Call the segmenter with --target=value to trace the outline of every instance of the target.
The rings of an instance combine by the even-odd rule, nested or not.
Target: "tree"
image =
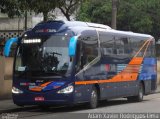
[[[123,30],[128,30],[137,32],[146,33],[153,35],[157,40],[159,36],[159,32],[158,28],[160,27],[160,13],[159,15],[160,9],[160,1],[158,0],[136,0],[132,1],[125,0],[121,0],[120,3],[118,13],[118,23],[117,23],[119,30],[120,28]]]
[[[55,9],[57,5],[58,1],[59,0],[44,0],[46,1],[42,0],[25,0],[29,10],[33,11],[37,13],[43,13],[44,21],[47,21],[48,17],[48,12],[49,12]]]
[[[102,0],[104,1],[100,0],[99,1],[97,0],[89,0],[85,2],[83,2],[83,3],[80,9],[80,10],[77,15],[77,20],[85,21],[89,22],[93,22],[105,24],[110,25],[111,23],[111,11],[112,9],[111,4],[112,4],[111,0]]]
[[[9,17],[13,18],[15,15],[18,16],[22,15],[21,14],[19,8],[17,7],[18,5],[18,1],[16,0],[0,0],[0,9],[1,13],[7,13]]]
[[[132,31],[135,32],[151,34],[152,35],[157,39],[160,37],[159,31],[160,25],[160,0],[119,0],[119,2],[117,12],[117,29],[122,30]],[[88,1],[83,3],[78,14],[78,15],[77,19],[80,20],[93,22],[100,23],[108,25],[111,25],[112,4],[112,1],[110,0],[96,1],[98,0],[90,0]]]
[[[77,9],[78,11],[79,6],[81,5],[82,1],[85,1],[83,0],[61,0],[63,1],[59,2],[59,6],[58,7],[61,11],[68,21],[69,21],[72,19],[70,18],[72,14],[74,14]]]
[[[36,13],[43,13],[44,21],[47,21],[48,17],[48,13],[55,10],[55,8],[59,8],[65,17],[70,21],[71,19],[71,15],[75,13],[75,12],[79,7],[82,2],[86,0],[45,0],[46,1],[42,0],[0,0],[0,8],[3,13],[7,13],[9,17],[13,17],[18,15],[25,15],[26,17],[26,11],[34,11]]]
[[[116,29],[117,23],[116,24],[117,18],[117,8],[118,0],[112,0],[112,16],[111,27],[114,29]]]
[[[26,11],[34,11],[36,13],[43,13],[44,19],[45,22],[48,18],[48,16],[47,16],[49,11],[54,10],[57,6],[58,0],[44,0],[46,1],[42,0],[0,0],[1,4],[0,5],[1,12],[6,13],[7,13],[9,17],[14,17],[16,15],[20,15]]]

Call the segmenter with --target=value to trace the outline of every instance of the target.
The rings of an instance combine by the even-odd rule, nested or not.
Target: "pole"
[[[111,27],[114,29],[116,29],[117,25],[116,27],[117,22],[116,24],[117,20],[116,22],[117,16],[117,6],[118,0],[112,0],[112,16]]]
[[[25,32],[27,29],[27,11],[25,11]]]
[[[18,38],[20,35],[19,36],[20,25],[20,16],[18,16]]]

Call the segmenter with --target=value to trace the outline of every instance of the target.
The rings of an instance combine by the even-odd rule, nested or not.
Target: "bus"
[[[9,56],[11,46],[15,43],[17,44],[14,61],[12,95],[14,103],[19,106],[30,105],[48,106],[55,105],[66,105],[70,106],[82,103],[87,103],[90,108],[96,108],[100,100],[119,98],[126,98],[130,101],[142,101],[144,95],[152,94],[156,90],[157,74],[157,63],[155,53],[155,40],[151,35],[136,33],[128,31],[123,31],[115,30],[106,25],[77,21],[48,21],[46,22],[42,22],[38,24],[33,28],[28,30],[20,38],[12,38],[7,40],[4,50],[5,57]]]

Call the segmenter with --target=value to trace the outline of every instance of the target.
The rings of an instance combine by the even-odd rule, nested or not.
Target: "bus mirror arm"
[[[73,60],[73,57],[70,56],[70,62],[74,61]]]
[[[74,36],[70,39],[69,44],[69,56],[75,56],[76,52],[77,40],[78,37],[76,36]]]
[[[9,55],[11,47],[13,44],[13,43],[17,43],[18,42],[18,38],[10,38],[12,39],[8,39],[5,45],[4,50],[4,54],[7,58]]]

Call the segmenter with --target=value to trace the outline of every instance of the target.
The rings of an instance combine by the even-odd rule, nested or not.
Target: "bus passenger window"
[[[88,37],[83,37],[82,40],[82,50],[81,53],[82,51],[81,59],[81,63],[84,65],[82,66],[86,66],[87,65],[97,57],[98,57],[98,39],[96,37],[92,36]]]
[[[130,51],[131,52],[130,48],[129,39],[126,37],[124,37],[120,39],[123,45],[124,50],[124,54],[127,55],[129,55]]]
[[[115,46],[117,50],[117,55],[124,55],[124,44],[120,38],[118,37],[116,37],[116,46]]]
[[[82,49],[82,46],[80,42],[78,42],[76,52],[76,72],[79,72],[82,68],[81,60],[81,56],[82,52],[81,53]]]
[[[100,37],[102,52],[103,50],[104,55],[110,55],[117,54],[117,51],[115,51],[115,46],[114,48],[115,43],[115,39],[112,35],[108,35],[102,32],[101,34],[100,32]]]

